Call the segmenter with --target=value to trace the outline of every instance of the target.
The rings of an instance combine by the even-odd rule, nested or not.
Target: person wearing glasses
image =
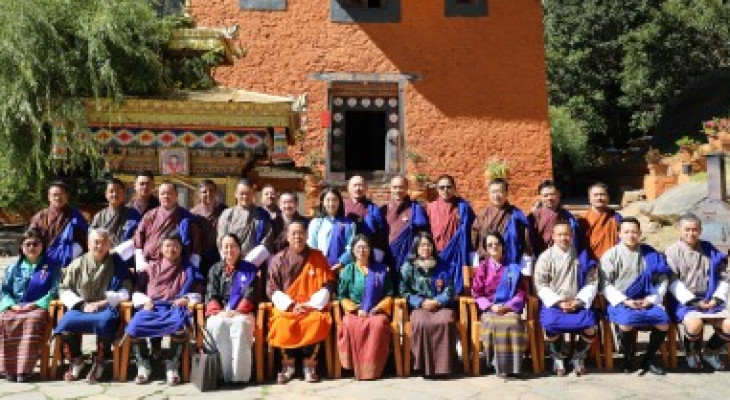
[[[441,259],[448,267],[453,280],[455,295],[461,293],[463,286],[462,266],[471,265],[475,257],[471,252],[471,233],[475,215],[469,203],[464,199],[456,195],[456,188],[454,178],[449,175],[441,175],[437,181],[438,198],[427,205],[426,210],[436,248],[440,255]]]
[[[527,336],[521,316],[525,303],[527,292],[527,284],[521,277],[521,264],[517,262],[508,263],[505,258],[505,240],[497,230],[486,233],[483,246],[488,254],[488,258],[482,262],[476,270],[472,282],[472,295],[481,314],[480,334],[487,357],[487,365],[493,365],[497,376],[520,375],[522,361],[527,343]]]
[[[4,374],[7,380],[22,382],[30,377],[41,354],[41,350],[45,344],[43,337],[49,322],[48,309],[51,301],[56,295],[62,267],[57,264],[51,264],[46,256],[42,232],[36,228],[31,228],[24,233],[20,240],[20,256],[17,262],[7,268],[5,272],[1,290],[2,298],[0,305],[0,373]]]
[[[488,187],[489,206],[485,210],[481,217],[475,222],[472,236],[481,261],[487,260],[490,256],[491,252],[485,247],[487,234],[494,231],[499,232],[505,243],[503,254],[505,265],[514,264],[522,264],[526,271],[531,272],[533,261],[531,243],[530,225],[524,213],[508,201],[508,182],[500,177],[489,182]]]
[[[49,206],[33,216],[28,227],[40,229],[45,247],[45,256],[50,263],[59,265],[63,268],[70,264],[72,260],[80,256],[84,251],[88,227],[88,223],[78,209],[69,206],[69,192],[68,187],[64,182],[56,181],[50,184],[48,191]]]

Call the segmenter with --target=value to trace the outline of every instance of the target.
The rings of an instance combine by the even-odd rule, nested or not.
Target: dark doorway
[[[386,137],[387,115],[385,111],[346,111],[344,115],[345,147],[345,162],[347,171],[385,171]]]

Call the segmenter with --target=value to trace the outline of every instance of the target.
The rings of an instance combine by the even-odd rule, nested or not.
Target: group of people
[[[332,328],[331,299],[338,299],[345,315],[337,330],[337,350],[342,367],[353,370],[357,380],[381,377],[390,353],[394,299],[403,297],[409,314],[413,368],[428,377],[452,374],[457,350],[456,326],[458,295],[473,296],[480,314],[480,333],[488,362],[500,376],[520,375],[527,339],[522,313],[530,292],[540,299],[539,318],[556,375],[564,375],[570,366],[579,376],[585,372],[584,358],[596,335],[599,314],[605,312],[616,329],[626,372],[635,369],[635,330],[651,329],[649,345],[638,366],[642,372],[665,373],[652,361],[672,320],[683,324],[688,367],[723,369],[718,350],[730,339],[730,318],[725,304],[728,288],[727,257],[700,238],[702,222],[691,214],[679,220],[680,239],[662,254],[640,242],[641,228],[636,218],[623,218],[608,206],[608,189],[600,182],[589,187],[590,210],[578,219],[560,205],[560,190],[549,180],[538,187],[539,204],[527,215],[508,202],[508,182],[499,178],[488,183],[489,206],[477,217],[467,201],[456,195],[455,179],[445,174],[437,180],[438,199],[424,205],[409,198],[406,178],[396,177],[390,181],[391,199],[380,207],[368,199],[366,181],[358,175],[350,179],[345,197],[337,188],[325,188],[320,195],[318,214],[311,220],[299,214],[297,194],[263,186],[260,205],[256,205],[255,186],[243,179],[235,187],[236,205],[228,208],[219,202],[216,184],[206,179],[199,184],[199,203],[189,211],[179,205],[176,185],[166,180],[155,190],[152,174],[140,174],[135,181],[135,198],[126,205],[124,183],[112,178],[105,187],[109,206],[95,215],[90,225],[68,201],[68,187],[57,181],[48,190],[49,207],[35,215],[21,240],[19,260],[5,271],[0,308],[0,372],[10,380],[26,381],[39,358],[51,300],[58,298],[67,310],[53,329],[70,364],[63,378],[69,381],[80,379],[87,365],[81,350],[81,334],[96,334],[98,344],[85,377],[90,383],[101,379],[112,342],[122,334],[131,341],[137,370],[135,383],[148,383],[157,363],[163,362],[168,384],[180,382],[179,368],[192,317],[187,306],[204,302],[207,331],[220,350],[223,381],[237,383],[250,381],[256,309],[261,302],[273,303],[265,341],[280,352],[281,368],[276,381],[283,384],[294,378],[297,357],[302,359],[304,380],[318,382],[317,359]],[[118,304],[131,300],[135,313],[121,333]],[[464,293],[463,266],[474,267],[470,293]],[[703,348],[703,325],[709,324],[716,330]],[[605,310],[594,308],[598,292],[609,302]],[[170,336],[170,350],[162,352],[163,336]],[[565,334],[579,335],[570,349]]]

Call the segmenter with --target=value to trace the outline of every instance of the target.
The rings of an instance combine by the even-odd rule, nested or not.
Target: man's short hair
[[[298,199],[297,195],[292,191],[286,190],[280,193],[278,197],[279,197],[280,200],[283,196],[288,195],[292,196],[293,199],[296,204],[298,204]]]
[[[589,193],[595,188],[601,188],[608,192],[608,187],[605,183],[601,182],[596,182],[591,185],[590,185],[588,189],[588,193]]]
[[[538,185],[538,189],[537,191],[539,195],[541,193],[543,189],[548,188],[554,188],[557,190],[559,190],[556,184],[553,180],[547,179],[548,180],[544,180]]]
[[[122,188],[123,190],[125,187],[125,186],[124,182],[117,178],[113,177],[106,180],[106,184],[107,186],[112,185],[116,185]]]
[[[150,180],[154,180],[154,174],[150,171],[148,169],[137,174],[135,179],[141,177],[149,178]]]
[[[63,181],[59,180],[57,180],[50,183],[48,189],[49,190],[53,188],[59,188],[63,190],[65,191],[63,192],[69,193],[69,188],[67,184]]]
[[[198,187],[199,190],[204,188],[210,186],[217,189],[217,184],[212,180],[208,179],[204,179],[199,182]]]
[[[636,225],[639,230],[641,230],[641,225],[638,219],[634,217],[623,217],[619,226],[619,231],[621,228],[621,226],[625,223],[632,223]]]
[[[509,186],[507,180],[503,178],[495,178],[490,181],[488,187],[490,187],[493,185],[502,185],[503,189],[508,192],[508,188]]]
[[[680,227],[683,222],[693,222],[697,223],[699,227],[702,227],[702,223],[699,217],[692,213],[686,213],[679,217],[678,224]]]

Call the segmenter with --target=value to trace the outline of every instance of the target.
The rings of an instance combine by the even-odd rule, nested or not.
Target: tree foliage
[[[669,103],[674,102],[688,88],[707,75],[727,65],[730,60],[730,6],[726,0],[625,0],[618,2],[599,0],[544,0],[545,30],[550,104],[568,109],[571,118],[581,124],[581,129],[586,129],[591,145],[623,147],[629,139],[647,134],[657,134],[656,127]]]
[[[174,71],[165,63],[164,50],[172,29],[190,24],[184,18],[173,16],[158,17],[158,10],[165,7],[168,0],[25,0],[21,1],[0,1],[0,99],[0,141],[4,144],[0,149],[0,207],[15,208],[26,205],[28,198],[39,200],[43,183],[59,174],[66,174],[82,168],[88,176],[88,169],[99,165],[97,150],[86,132],[84,113],[84,99],[110,98],[119,101],[126,95],[152,95],[182,86],[178,78],[184,75],[187,85],[199,85],[201,81],[210,83],[206,68],[214,60],[189,61],[190,71]],[[66,160],[58,161],[49,157],[54,143],[67,141],[69,151]]]

